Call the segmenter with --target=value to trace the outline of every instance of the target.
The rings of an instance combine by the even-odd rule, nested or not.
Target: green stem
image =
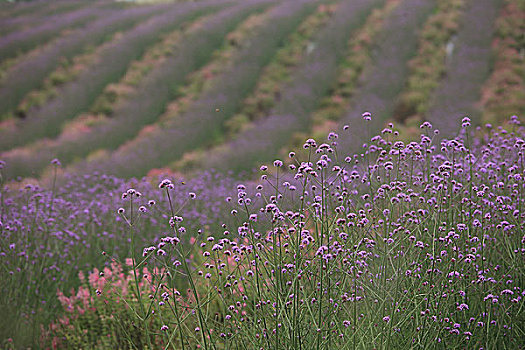
[[[131,245],[130,250],[133,266],[134,281],[135,289],[140,307],[140,310],[142,314],[140,318],[143,324],[145,330],[148,349],[153,349],[151,342],[147,320],[148,316],[144,307],[140,289],[139,284],[137,273],[137,267],[135,253],[135,237],[133,227],[133,198],[131,195],[130,204],[130,217],[128,225],[131,238]]]

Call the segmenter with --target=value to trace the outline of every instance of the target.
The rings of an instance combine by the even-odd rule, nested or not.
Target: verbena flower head
[[[169,189],[174,189],[174,186],[171,180],[167,179],[163,179],[159,184],[159,188],[162,189],[166,188]]]

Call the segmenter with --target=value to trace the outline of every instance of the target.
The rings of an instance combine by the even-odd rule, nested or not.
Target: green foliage
[[[236,115],[229,119],[225,122],[225,128],[228,135],[233,135],[241,131],[245,125],[249,122],[249,118],[247,115],[243,114],[236,114]]]
[[[101,114],[109,116],[113,113],[114,104],[117,100],[119,96],[117,91],[109,89],[108,88],[102,96],[101,94],[94,103],[90,111],[95,114]]]

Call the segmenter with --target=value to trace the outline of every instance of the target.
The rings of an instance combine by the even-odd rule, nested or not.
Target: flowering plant
[[[95,269],[89,273],[87,279],[81,271],[78,276],[82,284],[77,291],[71,290],[68,297],[64,292],[57,290],[57,296],[63,308],[63,314],[56,321],[51,323],[47,329],[42,326],[40,343],[41,347],[54,349],[75,348],[116,349],[127,348],[131,342],[135,344],[146,344],[145,334],[143,330],[136,325],[136,310],[140,310],[139,301],[131,287],[135,282],[135,277],[130,268],[132,259],[127,259],[125,267],[115,261],[101,270]],[[151,296],[157,291],[152,277],[163,273],[155,270],[151,273],[145,265],[141,270],[142,274],[138,284],[140,293]],[[163,340],[152,335],[152,342],[159,346],[163,346]]]
[[[451,140],[437,140],[438,134],[427,121],[422,126],[421,142],[406,143],[397,139],[392,124],[372,139],[361,155],[344,155],[338,149],[339,134],[331,132],[324,144],[309,138],[304,145],[307,159],[300,161],[294,152],[287,163],[276,159],[270,172],[268,166],[261,166],[261,180],[258,184],[238,185],[236,207],[230,212],[239,222],[234,228],[224,224],[222,232],[196,233],[188,245],[184,219],[172,213],[172,232],[144,251],[145,260],[165,273],[157,276],[169,291],[179,279],[186,281],[188,289],[178,300],[156,295],[164,314],[171,312],[175,316],[159,328],[167,339],[181,348],[215,348],[222,344],[228,348],[246,344],[251,348],[303,348],[365,347],[408,348],[417,343],[425,347],[498,347],[519,343],[523,332],[525,286],[520,278],[525,270],[525,216],[524,209],[525,134],[516,117],[511,120],[512,131],[488,129],[486,136],[472,140],[469,118],[463,118],[461,135]],[[160,184],[171,204],[170,180]],[[200,247],[200,258],[193,254],[196,246]],[[371,120],[371,113],[364,113],[365,122]]]

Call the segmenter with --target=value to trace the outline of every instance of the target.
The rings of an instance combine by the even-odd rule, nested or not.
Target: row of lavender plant
[[[482,95],[480,103],[483,107],[482,122],[487,123],[499,124],[509,115],[525,115],[525,56],[522,49],[525,45],[525,38],[522,34],[525,30],[525,21],[521,20],[525,17],[525,2],[506,0],[498,18],[496,22],[495,35],[492,46],[495,53],[494,62],[490,77],[483,83]]]
[[[6,2],[8,1],[0,3],[0,18],[5,19],[17,19],[25,17],[30,16],[35,13],[39,13],[50,14],[53,10],[54,7],[49,4],[48,2],[44,1],[18,2]],[[55,1],[56,5],[60,6],[64,6],[64,4],[72,4],[76,2],[72,1]]]
[[[379,36],[376,51],[372,53],[371,65],[363,72],[363,82],[361,86],[355,93],[350,102],[350,106],[340,120],[340,131],[345,125],[349,125],[352,131],[352,137],[346,138],[342,147],[350,151],[357,151],[371,133],[379,132],[393,112],[397,99],[405,84],[409,71],[407,63],[417,52],[418,32],[436,6],[436,2],[427,0],[404,0],[393,12],[384,27],[382,35]],[[361,114],[368,109],[375,115],[374,120],[366,125],[360,122]]]
[[[221,136],[224,121],[236,112],[243,99],[253,88],[264,65],[268,63],[290,33],[298,27],[303,18],[315,10],[315,5],[313,1],[306,1],[288,2],[278,5],[268,16],[274,20],[259,28],[253,35],[250,45],[242,48],[235,59],[231,68],[222,73],[198,99],[190,106],[184,114],[172,120],[166,121],[163,125],[125,145],[105,159],[98,161],[80,163],[76,169],[100,169],[106,172],[123,176],[143,175],[147,173],[149,169],[162,166],[182,156],[185,152],[213,141],[217,137]],[[128,162],[133,159],[133,165]]]
[[[35,151],[21,157],[15,153],[13,157],[5,157],[15,170],[14,174],[28,174],[32,171],[38,172],[47,167],[49,160],[58,155],[63,164],[68,164],[77,158],[81,158],[98,149],[111,150],[116,148],[129,139],[133,139],[143,126],[154,122],[163,112],[168,101],[175,95],[178,86],[183,84],[187,75],[207,62],[214,50],[218,48],[228,33],[251,13],[262,10],[272,3],[267,1],[253,1],[244,4],[226,9],[205,21],[175,44],[177,48],[183,47],[184,51],[177,49],[161,63],[149,72],[141,81],[134,92],[121,101],[113,112],[111,117],[100,122],[89,130],[73,138],[63,138],[54,143],[46,144]]]
[[[45,77],[57,67],[62,60],[68,60],[81,53],[87,48],[95,47],[112,38],[112,33],[125,31],[155,15],[159,15],[169,8],[165,5],[145,6],[133,7],[102,16],[99,20],[91,22],[86,26],[67,36],[60,38],[37,55],[20,60],[8,70],[2,82],[3,86],[0,90],[0,98],[5,101],[0,108],[0,114],[9,115],[18,105],[26,94],[32,90],[40,88]],[[23,79],[19,78],[26,72],[32,72]]]
[[[58,96],[36,110],[29,112],[25,120],[20,120],[15,130],[8,128],[0,133],[0,149],[5,150],[29,143],[43,137],[53,137],[59,134],[63,122],[72,118],[89,107],[107,84],[120,78],[126,71],[129,64],[134,60],[140,57],[148,47],[160,39],[161,34],[179,27],[182,23],[202,14],[213,10],[224,4],[220,2],[201,2],[199,3],[183,4],[171,7],[164,13],[145,22],[128,31],[101,53],[97,62],[86,70],[76,80],[65,85],[58,92]]]
[[[169,206],[162,199],[162,193],[156,193],[148,180],[124,180],[100,174],[62,175],[58,160],[53,165],[58,173],[56,178],[51,177],[45,187],[37,185],[20,185],[8,182],[5,177],[0,185],[0,262],[3,267],[0,273],[1,287],[0,305],[5,314],[0,321],[0,344],[10,337],[22,344],[34,342],[38,337],[39,323],[46,323],[54,317],[58,303],[56,289],[67,290],[78,287],[78,270],[88,270],[95,266],[101,266],[106,262],[102,251],[110,251],[122,260],[129,255],[129,243],[126,237],[126,229],[119,218],[115,219],[115,208],[120,206],[120,193],[130,186],[149,195],[140,211],[149,214],[137,224],[143,233],[137,241],[140,245],[148,244],[169,229],[169,225],[163,225],[168,219]],[[222,204],[235,187],[234,180],[210,172],[183,182],[181,178],[176,181],[172,199],[177,208],[182,208],[177,212],[193,222],[186,227],[193,232],[201,229],[215,231],[220,229],[220,223],[230,212]]]
[[[115,259],[111,269],[90,273],[88,281],[77,294],[59,295],[66,310],[50,327],[42,343],[51,342],[65,349],[101,345],[114,347],[123,342],[135,347],[155,346],[165,348],[335,349],[481,348],[488,349],[519,348],[525,346],[525,181],[525,129],[512,117],[512,132],[490,126],[472,133],[468,117],[463,119],[460,137],[435,143],[437,133],[427,121],[422,126],[420,142],[405,143],[397,139],[398,132],[391,126],[369,140],[370,144],[359,154],[348,154],[338,146],[341,140],[353,135],[347,131],[340,135],[332,132],[322,145],[311,139],[305,142],[307,159],[298,159],[291,153],[286,168],[281,160],[274,161],[272,166],[261,166],[261,180],[254,189],[239,183],[231,215],[238,221],[236,225],[224,223],[222,233],[193,235],[188,226],[191,222],[176,212],[172,182],[164,179],[159,185],[170,208],[171,232],[144,248],[142,256],[132,255],[127,267],[120,266]],[[132,243],[142,234],[137,219],[148,216],[135,209],[142,202],[134,188],[123,192],[124,206],[119,212]],[[371,123],[370,114],[364,114],[364,123]],[[107,316],[118,315],[121,324]],[[191,235],[192,245],[183,244]]]
[[[256,30],[272,19],[268,16],[271,10],[267,10],[264,12],[252,15],[233,31],[229,33],[221,48],[215,51],[213,55],[213,60],[188,76],[186,83],[177,90],[176,99],[172,100],[167,106],[165,112],[157,119],[160,123],[172,119],[177,118],[180,114],[184,113],[191,104],[200,97],[203,91],[207,89],[220,74],[231,68],[237,59],[237,55],[245,46],[250,45],[252,35],[258,31]]]
[[[287,45],[280,49],[270,63],[265,67],[253,92],[250,96],[246,98],[240,111],[229,120],[226,127],[232,132],[243,128],[245,123],[267,116],[268,114],[278,101],[281,95],[281,90],[290,79],[291,75],[302,61],[305,56],[309,55],[311,51],[315,46],[315,38],[318,32],[328,24],[337,10],[339,4],[330,2],[319,5],[315,13],[309,16],[289,38]]]
[[[317,32],[327,25],[337,8],[337,4],[320,4],[315,12],[306,17],[297,28],[286,38],[286,44],[277,51],[271,61],[262,70],[258,78],[257,83],[253,90],[244,100],[238,111],[225,122],[222,131],[224,138],[246,126],[245,123],[249,120],[255,119],[256,115],[266,115],[266,109],[270,109],[279,97],[280,91],[302,60],[309,53],[308,48],[313,45],[312,41],[316,36]],[[159,118],[160,122],[169,119],[173,119],[184,113],[199,97],[201,93],[214,83],[214,79],[220,78],[220,74],[233,66],[236,57],[234,53],[239,51],[251,38],[252,33],[266,21],[271,20],[266,14],[255,19],[256,26],[237,34],[233,44],[220,55],[219,59],[215,60],[195,74],[192,74],[190,81],[179,91],[179,97],[168,106],[166,113]],[[204,151],[199,149],[184,153],[180,160],[170,165],[171,169],[184,169],[184,173],[190,172],[198,163],[197,159],[203,155]],[[219,147],[222,138],[216,136],[215,141],[219,142]],[[213,140],[209,140],[211,146]]]
[[[20,2],[16,3],[10,2],[2,2],[0,5],[0,16],[2,19],[12,17],[18,17],[23,16],[35,11],[39,11],[47,5],[40,2],[24,2],[20,3]]]
[[[86,114],[95,116],[97,118],[105,118],[110,117],[129,96],[135,93],[143,79],[156,67],[160,65],[179,50],[179,45],[189,32],[191,33],[199,29],[214,14],[208,14],[166,35],[162,41],[149,48],[145,54],[138,60],[134,61],[129,67],[124,76],[117,82],[111,84],[106,87],[103,92],[99,95]],[[82,114],[79,119],[82,120]],[[229,35],[234,32],[230,32]]]
[[[106,117],[110,117],[120,102],[136,91],[138,85],[142,80],[154,67],[158,66],[177,51],[177,45],[187,33],[197,28],[212,14],[199,18],[163,35],[161,40],[150,46],[140,58],[132,62],[124,75],[119,81],[108,84],[87,111],[82,113],[65,123],[59,136],[52,140],[42,140],[47,146],[51,143],[60,143],[62,138],[72,134],[72,130],[90,126],[94,119],[98,122]],[[105,49],[112,44],[111,40],[106,43],[73,58],[71,62],[62,65],[53,72],[44,80],[42,88],[26,95],[16,110],[16,114],[23,113],[33,107],[38,107],[56,95],[57,87],[74,80],[84,71],[85,67],[94,63]],[[38,141],[28,146],[30,148],[39,148]],[[116,32],[115,36],[120,35]]]
[[[483,82],[488,78],[491,68],[491,46],[496,20],[503,2],[499,0],[491,1],[472,1],[462,20],[462,26],[458,33],[457,40],[457,46],[447,66],[446,76],[433,95],[426,119],[435,125],[445,136],[450,137],[456,131],[455,126],[466,114],[472,117],[476,124],[480,123],[481,114],[476,105],[480,98]]]
[[[73,56],[69,59],[61,59],[59,65],[52,71],[39,83],[39,87],[32,90],[24,96],[14,110],[10,112],[5,123],[11,123],[18,118],[24,118],[29,110],[33,110],[45,104],[57,95],[57,90],[62,86],[74,80],[88,67],[96,62],[100,53],[113,44],[113,40],[117,40],[121,33],[116,31],[115,33],[108,34],[109,39],[97,46],[89,46],[83,52]],[[63,128],[62,133],[67,129],[67,123]],[[10,120],[10,116],[17,117]]]
[[[387,0],[383,7],[374,9],[370,16],[359,30],[349,41],[346,54],[343,61],[338,69],[337,79],[329,95],[322,99],[318,108],[313,112],[311,117],[312,121],[310,136],[322,138],[327,132],[333,128],[337,120],[342,116],[349,106],[350,99],[362,82],[362,77],[364,69],[369,66],[372,50],[375,48],[377,37],[381,32],[390,13],[400,4],[402,0]],[[305,135],[298,139],[298,133],[293,138],[293,142],[301,142]]]
[[[181,45],[180,38],[184,34],[182,28],[179,28],[165,35],[161,41],[151,46],[139,60],[132,63],[128,68],[123,78],[117,83],[108,85],[102,93],[97,98],[91,107],[89,111],[99,115],[101,111],[107,113],[101,113],[108,116],[114,112],[107,110],[111,100],[115,106],[123,103],[114,92],[118,90],[117,86],[122,80],[129,79],[129,74],[134,74],[134,85],[138,84],[153,68],[138,67],[138,62],[143,61],[148,61],[153,65],[152,56],[155,60],[160,61],[167,57],[172,55],[175,50],[174,46]],[[106,42],[105,45],[98,46],[97,49],[82,55],[75,56],[69,66],[63,65],[49,75],[47,77],[42,84],[42,88],[27,94],[15,110],[15,114],[19,115],[32,108],[34,109],[43,104],[56,94],[57,85],[53,80],[59,80],[59,86],[75,79],[84,67],[97,60],[98,55],[112,42]],[[200,25],[201,21],[195,21],[190,24],[195,27]],[[131,91],[120,92],[125,96],[131,94]],[[176,81],[174,81],[172,89],[175,89]],[[89,62],[83,65],[81,61]],[[186,30],[190,30],[190,28],[182,27]],[[173,41],[173,37],[180,39]],[[138,74],[135,72],[144,70]],[[122,90],[129,90],[129,86],[128,88]]]
[[[4,9],[0,9],[0,32],[2,35],[6,35],[15,31],[19,31],[25,29],[31,25],[41,25],[44,21],[52,20],[54,15],[61,14],[83,8],[89,4],[82,1],[57,1],[59,2],[48,3],[44,5],[42,1],[40,4],[43,8],[37,8],[24,15],[14,15],[14,16]],[[58,17],[54,17],[55,21]]]
[[[257,162],[263,161],[275,156],[282,147],[286,145],[290,135],[297,131],[305,131],[309,128],[311,112],[316,108],[320,99],[325,96],[336,78],[338,65],[344,56],[347,42],[351,34],[362,25],[373,8],[382,2],[360,1],[342,3],[339,9],[330,23],[318,36],[315,41],[315,48],[291,77],[291,82],[282,89],[281,98],[272,111],[270,116],[254,123],[253,127],[237,135],[231,142],[210,152],[201,166],[223,170],[230,169],[237,171],[249,170],[255,166]]]
[[[52,39],[63,30],[69,28],[73,28],[85,25],[88,21],[92,20],[100,15],[104,15],[104,11],[95,7],[85,7],[69,13],[52,16],[52,21],[47,21],[37,26],[23,30],[19,32],[14,32],[5,36],[0,39],[0,59],[2,60],[27,51],[43,43]]]
[[[427,21],[421,30],[417,55],[409,62],[410,74],[403,92],[400,96],[395,112],[395,120],[402,121],[415,115],[422,119],[427,111],[430,97],[438,85],[446,70],[446,63],[454,49],[455,37],[459,27],[460,21],[467,3],[467,0],[449,0],[438,2],[436,11]],[[419,126],[420,121],[415,123]]]

